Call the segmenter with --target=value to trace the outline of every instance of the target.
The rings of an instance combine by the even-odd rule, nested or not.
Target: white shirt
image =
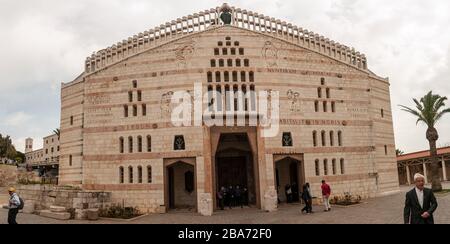
[[[415,188],[419,203],[422,208],[423,208],[424,202],[424,194],[423,190],[421,190],[416,187],[417,188]]]
[[[17,194],[15,193],[14,192],[10,198],[9,203],[9,208],[12,209],[18,208],[20,204],[20,200]]]

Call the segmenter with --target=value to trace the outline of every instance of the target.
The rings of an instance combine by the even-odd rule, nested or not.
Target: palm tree
[[[57,135],[59,139],[60,137],[60,129],[58,128],[54,130],[53,129],[53,133]]]
[[[434,94],[430,91],[427,95],[420,99],[420,103],[417,99],[412,99],[416,105],[416,109],[414,109],[401,105],[403,111],[405,111],[416,116],[417,120],[416,125],[420,122],[425,123],[428,127],[426,134],[426,137],[429,142],[431,158],[432,186],[432,190],[436,192],[438,191],[442,191],[442,185],[439,176],[439,168],[437,154],[436,142],[439,138],[438,132],[435,127],[436,123],[441,119],[444,114],[450,112],[450,108],[444,108],[447,97],[441,97],[440,95]]]
[[[399,156],[404,155],[404,152],[402,150],[398,149],[396,149],[396,155]]]

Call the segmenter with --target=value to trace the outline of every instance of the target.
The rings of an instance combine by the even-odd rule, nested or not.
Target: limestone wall
[[[16,166],[4,165],[0,164],[0,187],[7,187],[16,183],[17,179],[17,168]]]
[[[35,210],[45,210],[50,208],[50,206],[59,206],[64,207],[67,209],[84,209],[99,208],[107,206],[111,204],[111,193],[103,192],[86,192],[74,189],[66,189],[59,187],[40,185],[29,185],[25,186],[17,186],[17,193],[26,201],[35,202]]]

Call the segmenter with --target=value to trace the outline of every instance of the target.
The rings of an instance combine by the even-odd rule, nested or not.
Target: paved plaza
[[[60,221],[41,217],[36,215],[20,214],[17,221],[21,224],[119,224],[123,223],[134,224],[403,224],[403,216],[404,196],[409,187],[402,187],[402,193],[391,196],[367,200],[362,204],[349,207],[341,207],[335,206],[331,212],[327,213],[323,212],[322,206],[315,206],[315,213],[311,215],[304,215],[300,213],[302,205],[295,205],[281,206],[277,212],[269,213],[253,208],[229,210],[215,213],[213,217],[203,217],[196,213],[184,212],[174,212],[166,214],[155,214],[143,217],[133,221],[120,221],[102,220],[93,222],[87,221]],[[435,214],[435,219],[436,223],[441,224],[450,223],[450,193],[445,194],[437,194],[439,206]],[[6,224],[7,211],[2,209],[0,212],[0,224]],[[450,188],[450,183],[443,184],[447,190]]]

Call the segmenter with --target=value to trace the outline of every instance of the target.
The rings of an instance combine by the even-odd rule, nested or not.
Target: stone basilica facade
[[[204,215],[211,215],[217,208],[216,192],[223,186],[239,185],[248,189],[248,201],[251,206],[269,211],[277,209],[277,199],[285,201],[284,185],[311,183],[313,195],[320,198],[320,183],[324,179],[329,182],[336,197],[348,193],[365,198],[389,194],[399,190],[390,99],[389,80],[378,76],[369,70],[366,57],[353,49],[291,24],[254,12],[225,5],[183,17],[138,34],[95,53],[86,59],[84,72],[71,82],[62,84],[59,184],[80,186],[84,191],[110,191],[114,202],[137,207],[146,212],[159,213],[178,208],[191,208]],[[220,91],[207,103],[212,103],[218,111],[229,111],[229,100],[223,91],[242,91],[245,95],[251,91],[279,91],[280,129],[277,136],[265,138],[261,134],[261,126],[204,126],[177,127],[170,121],[174,106],[171,100],[176,91],[194,91],[194,83],[201,83],[203,92]],[[249,118],[255,105],[255,99],[246,95],[241,116]]]

